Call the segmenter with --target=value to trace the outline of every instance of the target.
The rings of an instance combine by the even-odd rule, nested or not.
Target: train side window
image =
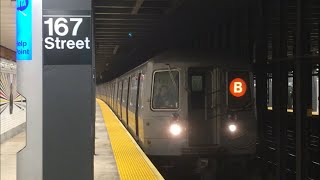
[[[167,71],[169,70],[158,70],[160,71],[155,71],[153,77],[152,106],[153,109],[175,109],[179,108],[179,71],[175,70]]]

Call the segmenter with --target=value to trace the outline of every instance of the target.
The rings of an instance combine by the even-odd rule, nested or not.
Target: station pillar
[[[95,109],[95,83],[93,53],[92,4],[91,0],[17,0],[16,38],[17,72],[18,76],[17,81],[19,93],[26,98],[27,105],[26,140],[26,145],[17,155],[17,180],[93,180],[94,127]]]

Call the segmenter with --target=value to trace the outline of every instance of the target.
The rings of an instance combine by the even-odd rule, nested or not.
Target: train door
[[[133,73],[130,79],[130,89],[129,93],[128,114],[128,123],[131,130],[135,135],[137,135],[136,128],[136,114],[137,102],[138,84],[138,75]]]
[[[120,97],[119,101],[120,115],[120,119],[124,119],[122,117],[122,106],[123,92],[123,80],[121,80],[120,83]]]
[[[144,86],[144,73],[143,71],[139,74],[138,89],[138,100],[137,104],[136,121],[136,129],[137,135],[140,140],[143,140],[143,121],[142,117],[143,107],[144,109],[143,104]]]
[[[213,131],[212,120],[210,113],[211,113],[212,105],[212,71],[207,68],[189,68],[188,74],[189,94],[188,104],[189,108],[188,120],[189,128],[189,145],[193,146],[204,145],[208,145],[213,143],[212,138]]]
[[[121,116],[124,123],[127,124],[127,107],[128,91],[128,79],[125,79],[123,82],[123,89],[122,93],[123,91],[122,98],[122,106],[121,110],[122,112],[122,116]]]
[[[130,86],[131,78],[129,75],[128,80],[127,89],[126,100],[127,98],[126,107],[126,113],[125,111],[126,115],[126,124],[129,125],[129,105],[130,99],[129,98]]]
[[[118,114],[118,118],[119,116],[121,120],[121,114],[122,116],[121,111],[121,103],[122,89],[122,81],[119,81],[118,84],[118,91],[117,104]]]

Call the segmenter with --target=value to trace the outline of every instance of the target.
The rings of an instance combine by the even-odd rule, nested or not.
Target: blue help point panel
[[[16,0],[16,60],[32,60],[32,12],[31,1],[33,0]]]

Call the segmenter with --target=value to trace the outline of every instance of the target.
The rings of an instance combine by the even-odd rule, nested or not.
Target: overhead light
[[[128,35],[129,38],[133,38],[134,34],[131,32],[129,32]]]

